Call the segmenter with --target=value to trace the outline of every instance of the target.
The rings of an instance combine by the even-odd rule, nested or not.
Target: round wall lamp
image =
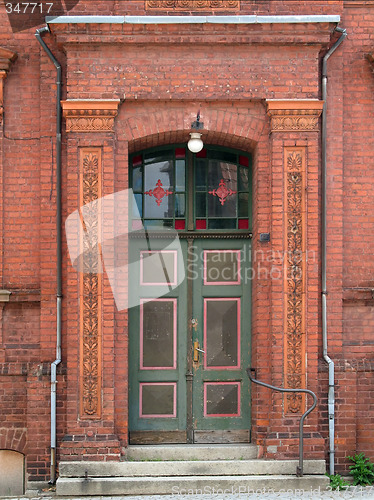
[[[198,132],[191,132],[190,134],[190,138],[187,145],[189,150],[193,153],[197,153],[201,151],[202,150],[204,145],[203,142],[201,138],[202,134]],[[200,109],[197,114],[197,118],[196,121],[191,124],[191,129],[200,130],[204,128],[204,124],[200,121]]]
[[[196,153],[200,152],[203,148],[203,142],[201,138],[202,134],[197,132],[193,132],[189,134],[191,137],[187,144],[188,148],[192,153]]]

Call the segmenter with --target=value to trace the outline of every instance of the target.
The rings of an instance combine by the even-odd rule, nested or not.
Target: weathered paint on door
[[[250,286],[245,281],[246,277],[242,267],[250,253],[250,240],[203,240],[195,241],[196,266],[193,284],[193,314],[197,327],[192,331],[193,343],[198,342],[204,352],[198,351],[199,357],[197,362],[193,363],[193,408],[194,442],[206,442],[249,441],[250,417],[250,388],[245,368],[250,365]]]
[[[129,361],[130,401],[129,415],[130,443],[250,442],[250,386],[244,370],[250,363],[250,278],[245,271],[250,266],[251,252],[248,228],[250,219],[250,159],[238,153],[222,151],[203,151],[199,158],[186,157],[185,149],[176,146],[167,150],[137,154],[133,159],[133,183],[137,210],[131,228],[140,228],[136,216],[149,230],[162,229],[157,238],[130,237],[130,293],[138,299],[139,306],[130,309],[130,357]],[[172,230],[166,235],[164,227],[179,230],[177,239]]]

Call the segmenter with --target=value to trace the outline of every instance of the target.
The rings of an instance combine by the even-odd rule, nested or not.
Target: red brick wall
[[[11,290],[10,302],[4,304],[0,328],[0,383],[1,401],[0,448],[15,450],[25,454],[26,460],[26,478],[30,480],[45,480],[49,477],[50,447],[50,363],[55,357],[56,331],[55,322],[55,252],[53,248],[55,237],[55,200],[51,182],[55,159],[54,145],[55,141],[55,109],[53,105],[55,72],[47,61],[41,62],[39,45],[34,35],[35,29],[13,35],[4,10],[6,6],[0,5],[0,46],[15,51],[19,56],[11,68],[4,83],[4,114],[0,130],[1,198],[2,202],[0,231],[3,244],[0,267],[1,289]],[[64,382],[59,370],[59,382],[58,423],[62,427],[66,414],[63,391]],[[47,68],[47,92],[41,79],[41,68],[44,62]],[[47,167],[43,172],[43,156]]]
[[[374,43],[373,29],[374,23],[374,9],[361,2],[346,2],[341,24],[348,32],[347,38],[328,63],[328,137],[334,137],[328,141],[328,266],[328,315],[329,353],[336,365],[336,471],[347,472],[349,464],[345,457],[363,451],[373,460],[374,456],[374,440],[370,430],[373,426],[373,411],[371,401],[373,394],[373,371],[374,321],[372,296],[370,289],[373,285],[374,274],[372,214],[374,195],[372,176],[374,124],[373,118],[374,100],[374,73],[365,55],[373,51]],[[327,374],[325,366],[321,367],[320,378],[321,386],[321,427],[323,436],[327,436],[326,404],[327,400]]]
[[[26,424],[27,404],[26,377],[21,375],[7,376],[0,375],[0,395],[1,399],[0,414],[1,421],[0,434],[0,449],[11,449],[15,451],[23,452],[26,444]]]
[[[219,99],[253,99],[260,95],[264,98],[318,98],[318,81],[314,79],[318,69],[318,51],[312,46],[289,47],[279,52],[272,46],[254,47],[233,45],[236,34],[219,35],[227,40],[228,44],[213,47],[215,36],[221,31],[211,28],[210,45],[194,46],[177,44],[181,36],[173,33],[176,44],[169,48],[166,42],[157,43],[157,32],[153,35],[150,29],[146,54],[142,46],[131,44],[124,34],[124,40],[128,44],[125,58],[110,47],[103,47],[98,54],[97,48],[85,44],[86,38],[83,34],[81,43],[68,54],[68,81],[67,94],[69,99],[96,99],[101,98],[138,99],[149,99],[149,95],[161,100],[198,98],[206,100]],[[178,27],[178,31],[186,31],[183,38],[192,43],[194,38],[186,28]],[[268,76],[270,65],[275,75],[269,80]],[[226,68],[230,68],[230,79],[227,78]],[[251,39],[258,37],[257,32]]]
[[[40,346],[40,317],[39,304],[27,303],[10,303],[4,308],[3,319],[3,342],[7,355],[7,362],[23,362],[38,361],[37,352]]]

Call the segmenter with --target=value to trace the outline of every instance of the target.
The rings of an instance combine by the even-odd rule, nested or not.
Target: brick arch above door
[[[268,122],[265,108],[261,102],[248,103],[234,107],[232,103],[220,104],[206,102],[201,104],[186,102],[182,104],[163,102],[143,103],[125,102],[120,109],[116,124],[117,137],[129,141],[129,153],[134,151],[165,144],[187,142],[191,128],[191,123],[196,120],[197,112],[200,108],[201,117],[200,121],[204,123],[204,127],[202,131],[204,142],[208,144],[218,144],[222,146],[245,150],[253,150],[260,139]]]

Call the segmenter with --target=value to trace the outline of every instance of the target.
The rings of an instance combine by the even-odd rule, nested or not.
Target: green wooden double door
[[[147,241],[142,239],[132,241],[130,247],[131,268],[130,293],[138,299],[138,306],[129,310],[129,416],[130,444],[181,443],[229,443],[250,441],[250,385],[245,370],[250,364],[251,287],[248,272],[250,257],[250,240],[238,238],[233,234],[227,238],[200,236],[196,234],[170,242],[160,239],[150,247]]]

